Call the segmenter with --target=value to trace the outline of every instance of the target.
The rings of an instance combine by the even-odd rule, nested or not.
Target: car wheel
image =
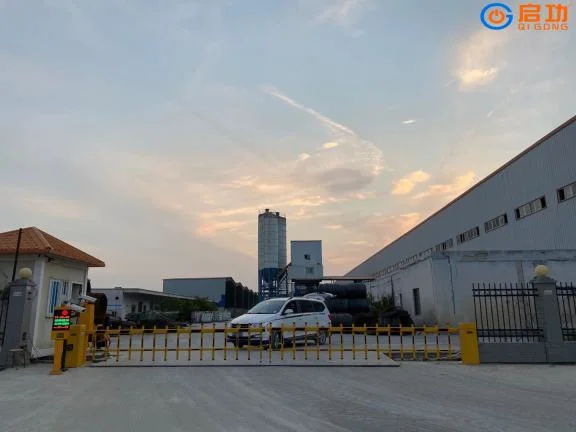
[[[280,333],[281,332],[276,331],[271,333],[271,337],[270,344],[270,348],[273,350],[277,350],[281,348],[282,342],[282,337]]]
[[[325,330],[321,330],[318,335],[317,338],[317,342],[319,345],[323,345],[326,343],[327,339],[327,333]]]

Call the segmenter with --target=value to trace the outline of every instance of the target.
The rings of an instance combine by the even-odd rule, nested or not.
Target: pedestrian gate
[[[576,362],[576,288],[571,284],[561,284],[547,277],[539,277],[528,283],[502,284],[474,284],[473,289],[474,307],[477,329],[480,363],[567,363]]]

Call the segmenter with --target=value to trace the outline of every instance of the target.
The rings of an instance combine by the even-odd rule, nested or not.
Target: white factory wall
[[[346,275],[351,276],[379,276],[393,272],[404,266],[430,255],[431,249],[452,238],[453,246],[447,250],[559,250],[576,249],[576,229],[573,229],[576,218],[576,197],[559,203],[557,196],[557,189],[576,181],[576,118],[562,128],[544,139],[537,145],[482,182],[415,228],[360,264]],[[545,195],[547,208],[522,219],[516,221],[515,208]],[[484,223],[505,213],[508,219],[507,225],[486,233]],[[479,227],[480,235],[461,244],[457,243],[457,236],[475,227]]]
[[[93,288],[91,292],[98,293],[102,293],[106,295],[107,301],[107,308],[106,313],[124,319],[126,312],[124,306],[124,294],[122,288],[114,289],[109,289],[101,290]]]
[[[449,324],[456,325],[461,322],[474,322],[474,310],[472,294],[473,283],[505,283],[528,282],[533,278],[535,265],[544,264],[549,267],[551,277],[561,282],[576,282],[576,250],[571,251],[536,251],[524,252],[520,251],[458,252],[436,253],[432,256],[411,265],[391,275],[379,278],[368,285],[369,292],[376,298],[391,294],[393,285],[397,305],[401,306],[409,312],[417,325],[424,324]],[[421,315],[415,316],[413,293],[413,288],[420,288]]]
[[[124,293],[124,302],[123,307],[124,315],[122,318],[124,319],[125,315],[131,313],[140,313],[149,311],[153,309],[154,300],[158,303],[162,301],[162,297],[158,296],[154,299],[153,296],[134,293]]]
[[[317,280],[323,278],[322,249],[322,244],[320,240],[312,240],[308,241],[291,241],[291,265],[289,277],[293,280],[301,280],[306,279]]]

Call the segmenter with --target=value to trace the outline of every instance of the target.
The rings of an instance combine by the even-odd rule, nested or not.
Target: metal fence
[[[543,330],[538,321],[538,316],[536,306],[537,291],[530,283],[483,283],[473,285],[473,294],[475,317],[477,326],[478,338],[480,342],[497,342],[501,343],[522,342],[540,342],[543,337]]]
[[[576,341],[576,288],[573,284],[565,283],[558,283],[556,289],[561,322],[563,338],[566,341]]]
[[[459,327],[355,327],[283,326],[279,328],[263,327],[234,328],[226,324],[220,325],[215,323],[211,325],[199,325],[183,328],[141,328],[100,330],[92,336],[92,341],[102,341],[91,346],[91,361],[98,365],[116,366],[161,365],[193,365],[201,363],[224,364],[295,364],[352,363],[379,364],[391,360],[460,360]],[[278,334],[282,336],[277,343],[273,335],[271,348],[270,334]]]

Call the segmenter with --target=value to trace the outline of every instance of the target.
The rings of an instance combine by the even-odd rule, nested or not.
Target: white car
[[[316,299],[297,297],[290,298],[274,298],[260,302],[245,314],[233,319],[230,323],[230,327],[241,329],[236,333],[229,333],[226,340],[241,348],[246,345],[264,345],[277,350],[283,343],[293,343],[307,339],[311,339],[320,344],[325,344],[327,337],[327,328],[331,327],[331,319],[329,311],[324,302]],[[305,331],[304,326],[320,328],[319,329]],[[263,330],[248,332],[249,328],[258,328]],[[285,326],[282,332],[281,325]],[[247,330],[242,333],[242,329]]]

